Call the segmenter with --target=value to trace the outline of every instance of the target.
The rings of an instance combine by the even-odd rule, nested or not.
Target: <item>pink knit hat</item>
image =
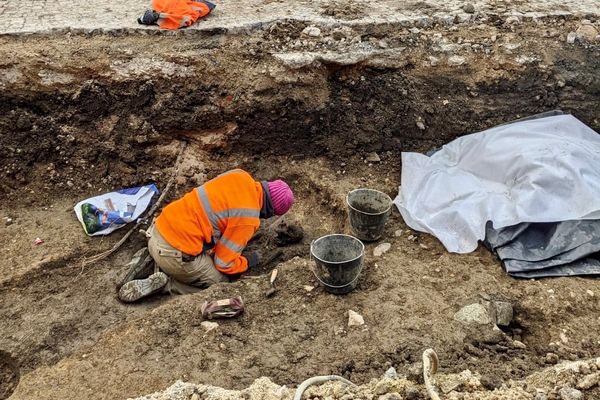
[[[268,182],[268,187],[270,194],[272,204],[275,215],[284,215],[292,206],[294,202],[294,195],[291,189],[287,183],[282,180],[276,180],[274,181]]]

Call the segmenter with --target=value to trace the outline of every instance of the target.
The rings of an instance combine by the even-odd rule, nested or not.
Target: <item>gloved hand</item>
[[[260,253],[258,252],[248,252],[241,254],[247,259],[248,263],[248,268],[251,269],[258,266],[260,262]]]

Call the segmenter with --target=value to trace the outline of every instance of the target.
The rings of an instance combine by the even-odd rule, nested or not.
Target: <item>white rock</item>
[[[404,230],[399,229],[397,230],[396,230],[394,234],[396,238],[397,237],[400,237],[402,235],[403,231]]]
[[[584,24],[579,27],[575,33],[577,40],[581,42],[591,42],[595,41],[599,33],[597,29],[592,25],[588,24]]]
[[[391,367],[386,371],[384,376],[388,378],[395,379],[398,377],[397,372],[394,367]]]
[[[587,390],[600,384],[600,372],[598,372],[591,374],[587,375],[578,381],[577,386],[578,389]]]
[[[302,32],[302,34],[307,36],[314,37],[318,37],[321,35],[321,31],[318,27],[312,26],[307,26]]]
[[[521,43],[517,43],[516,42],[512,43],[506,43],[502,45],[503,48],[507,50],[508,53],[510,53],[515,50],[520,48],[522,46]]]
[[[348,325],[349,327],[356,326],[360,326],[365,324],[364,319],[361,315],[356,312],[352,310],[348,310]]]
[[[490,324],[492,320],[486,308],[480,304],[476,303],[465,306],[460,310],[454,314],[454,319],[461,322],[470,323],[475,323],[483,325]]]
[[[376,152],[372,152],[372,153],[367,154],[366,159],[368,162],[377,163],[381,161],[380,157]]]
[[[464,64],[465,64],[466,60],[465,57],[460,56],[456,55],[454,55],[448,58],[448,65],[453,66],[460,66]]]
[[[514,15],[509,17],[506,20],[506,24],[510,25],[517,24],[521,22],[521,19],[517,16]]]
[[[576,389],[568,387],[565,387],[560,390],[559,394],[560,394],[562,400],[582,400],[583,398],[583,393],[580,391]]]
[[[375,257],[379,257],[391,249],[391,244],[386,242],[379,245],[373,250],[373,254]]]
[[[515,58],[515,62],[520,65],[529,64],[533,63],[538,60],[536,59],[538,58],[529,56],[521,55],[520,55]]]
[[[310,291],[314,290],[314,286],[306,285],[304,286],[303,287],[306,292],[312,292]]]
[[[215,322],[209,321],[202,321],[200,325],[207,331],[205,332],[209,332],[219,327],[219,324]]]
[[[566,342],[567,344],[569,340],[568,338],[564,332],[561,332],[559,336],[560,336],[561,341],[566,344]]]
[[[436,379],[440,389],[445,395],[460,388],[476,388],[481,386],[481,385],[478,379],[471,371],[467,369],[458,374],[450,374],[444,375],[440,374]]]
[[[511,303],[504,301],[497,300],[492,302],[495,309],[496,319],[495,324],[502,326],[509,326],[512,321],[513,317],[513,307]]]
[[[388,47],[388,43],[384,40],[382,39],[377,42],[378,47],[382,48],[383,49],[389,48]]]
[[[439,63],[439,58],[438,58],[434,56],[429,56],[428,58],[430,66],[437,66]]]
[[[577,39],[577,34],[574,32],[569,32],[566,39],[567,43],[571,44],[575,43],[576,37]]]
[[[594,297],[594,293],[593,291],[588,289],[586,292],[589,296]]]
[[[512,346],[517,349],[526,349],[526,345],[522,342],[517,340],[513,340],[515,341],[512,341]]]
[[[419,121],[416,122],[416,126],[421,130],[425,130],[426,128],[423,122],[419,120]]]

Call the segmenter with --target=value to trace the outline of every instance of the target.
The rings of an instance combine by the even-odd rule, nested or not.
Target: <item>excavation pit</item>
[[[380,241],[366,246],[365,266],[356,289],[342,298],[326,293],[310,272],[310,240],[331,233],[350,233],[344,195],[356,187],[370,186],[394,197],[400,182],[400,152],[431,150],[459,136],[547,110],[563,109],[599,131],[600,87],[598,47],[572,46],[543,35],[557,21],[494,27],[504,39],[497,43],[489,40],[489,31],[433,26],[418,33],[405,29],[353,27],[362,44],[386,39],[390,47],[354,60],[357,48],[309,49],[291,46],[305,27],[297,21],[243,34],[216,32],[174,36],[130,34],[117,37],[100,34],[1,36],[0,79],[0,241],[4,247],[0,286],[0,347],[16,356],[22,376],[12,398],[127,398],[163,389],[179,379],[241,389],[262,376],[292,387],[312,375],[339,374],[359,384],[381,376],[391,366],[408,375],[428,346],[437,349],[443,372],[471,371],[506,382],[527,376],[553,360],[574,360],[598,356],[598,282],[591,279],[564,278],[540,281],[520,281],[507,277],[494,257],[483,248],[466,255],[449,255],[433,237],[410,232],[394,209]],[[81,269],[81,259],[105,250],[119,240],[124,230],[104,238],[86,238],[71,209],[82,197],[155,181],[161,190],[173,174],[176,182],[166,201],[172,200],[217,174],[232,168],[244,168],[260,179],[286,178],[298,196],[291,216],[305,231],[300,242],[277,244],[266,230],[258,246],[283,253],[272,266],[252,272],[233,283],[214,286],[199,294],[176,297],[159,296],[135,306],[117,302],[114,286],[125,272],[124,265],[145,240],[135,235],[115,256]],[[451,319],[455,312],[483,294],[501,295],[515,304],[515,321],[503,334],[484,326],[467,326]],[[204,300],[233,297],[241,294],[248,311],[208,333],[200,324],[200,306]],[[468,50],[460,67],[432,43],[439,32],[451,43],[482,43],[482,51]],[[278,295],[265,300],[268,278],[261,275],[278,264]],[[361,313],[366,323],[361,328],[347,326],[349,309]],[[173,168],[180,141],[188,142],[179,171]],[[372,256],[375,245],[388,241],[392,248],[380,258]],[[577,21],[561,21],[566,30]],[[514,347],[515,339],[526,347]]]

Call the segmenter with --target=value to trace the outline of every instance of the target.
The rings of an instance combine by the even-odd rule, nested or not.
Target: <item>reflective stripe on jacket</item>
[[[172,246],[186,254],[197,255],[203,251],[205,245],[211,242],[215,244],[213,249],[215,266],[221,273],[236,274],[247,271],[247,260],[240,254],[260,226],[260,213],[263,203],[263,189],[260,183],[255,181],[247,172],[237,169],[225,173],[209,181],[166,206],[155,222],[156,227],[165,240]]]
[[[157,22],[161,29],[176,29],[192,25],[195,21],[209,14],[215,6],[211,3],[198,0],[152,0],[152,6],[153,10],[159,13],[159,18]]]

